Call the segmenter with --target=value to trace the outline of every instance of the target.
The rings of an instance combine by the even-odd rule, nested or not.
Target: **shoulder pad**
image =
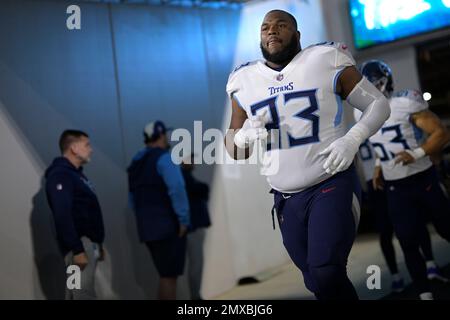
[[[409,89],[405,89],[394,93],[393,96],[394,97],[403,97],[419,102],[425,102],[423,98],[423,97],[422,93],[418,90]]]

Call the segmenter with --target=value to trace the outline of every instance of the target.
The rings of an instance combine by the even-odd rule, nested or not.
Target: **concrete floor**
[[[391,281],[390,276],[379,246],[378,239],[376,234],[368,234],[358,236],[350,254],[348,266],[349,276],[357,291],[360,299],[369,300],[380,299],[389,295]],[[316,299],[305,287],[301,273],[291,262],[273,270],[269,270],[256,276],[263,281],[254,284],[240,285],[225,293],[214,298],[216,299],[226,300],[257,299],[265,300],[272,299]],[[430,228],[431,235],[435,260],[439,266],[444,266],[450,264],[450,244],[443,240]],[[367,289],[366,281],[368,277],[367,267],[371,265],[378,265],[381,269],[381,288],[372,290]],[[404,259],[397,240],[395,238],[394,243],[396,251],[399,268],[407,283],[410,283],[410,278],[404,263]],[[448,289],[450,292],[450,285]]]

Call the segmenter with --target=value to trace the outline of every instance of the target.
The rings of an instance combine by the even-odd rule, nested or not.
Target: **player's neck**
[[[279,72],[280,71],[289,64],[292,59],[286,62],[281,64],[277,64],[269,61],[266,61],[266,65],[270,68],[274,70]]]

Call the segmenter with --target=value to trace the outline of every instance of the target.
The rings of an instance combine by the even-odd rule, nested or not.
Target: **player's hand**
[[[372,181],[373,188],[376,190],[384,190],[384,181],[382,171],[380,166],[376,166],[374,170],[374,173]]]
[[[395,159],[395,164],[397,164],[399,163],[403,165],[407,165],[412,163],[416,161],[416,160],[411,150],[406,150],[396,154]]]
[[[344,136],[334,141],[326,149],[319,153],[319,155],[328,156],[323,166],[326,172],[327,173],[333,175],[339,172],[346,170],[350,166],[353,161],[355,156],[358,151],[359,145],[355,140],[348,136]]]
[[[267,109],[260,114],[249,118],[250,125],[252,128],[259,129],[265,129],[265,126],[268,121],[267,116]]]
[[[88,264],[88,258],[85,252],[83,252],[73,256],[72,263],[80,268],[80,270],[84,270],[85,268]]]
[[[188,226],[183,224],[179,224],[179,227],[178,236],[181,238],[185,236],[187,234]]]
[[[242,127],[236,134],[234,137],[234,141],[236,145],[240,148],[247,148],[250,144],[254,143],[257,139],[263,140],[267,138],[268,134],[267,129],[264,127],[267,122],[266,116],[267,110],[266,110],[260,115],[254,116],[250,118],[246,119]]]

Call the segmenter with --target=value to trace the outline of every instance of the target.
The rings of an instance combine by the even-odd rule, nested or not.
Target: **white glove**
[[[339,172],[346,170],[350,166],[353,161],[355,156],[358,151],[359,147],[359,143],[351,137],[346,135],[336,140],[332,143],[324,150],[318,154],[324,156],[329,155],[323,166],[326,172],[327,173],[333,175]]]
[[[260,138],[262,140],[267,138],[268,134],[267,129],[264,127],[267,122],[266,116],[267,110],[265,110],[262,114],[246,119],[242,127],[236,134],[234,137],[234,142],[237,147],[242,148],[246,148]]]
[[[346,135],[336,140],[332,143],[324,150],[318,154],[324,156],[329,155],[323,166],[326,172],[327,173],[332,175],[345,170],[350,166],[353,161],[355,156],[359,149],[359,147],[369,136],[369,130],[366,125],[358,122],[348,131]]]

